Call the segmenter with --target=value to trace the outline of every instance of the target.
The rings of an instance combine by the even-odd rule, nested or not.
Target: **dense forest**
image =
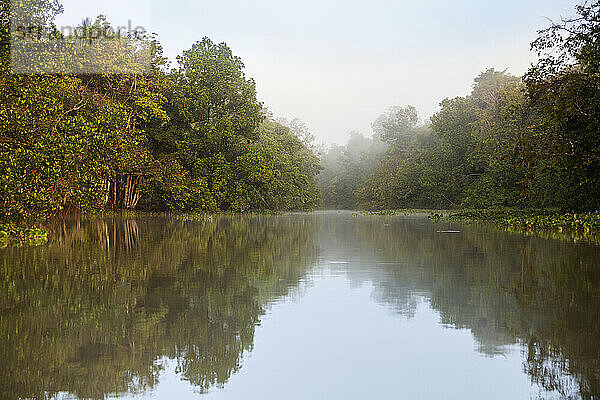
[[[127,39],[128,51],[134,54],[144,48],[152,52],[151,73],[111,74],[11,74],[9,47],[9,1],[2,0],[2,46],[0,57],[0,96],[2,103],[0,120],[0,220],[21,222],[36,221],[67,212],[86,212],[108,208],[199,212],[310,209],[319,204],[315,178],[319,171],[319,159],[303,140],[309,138],[277,122],[257,98],[254,81],[245,76],[243,63],[225,43],[217,44],[205,37],[178,57],[176,68],[170,68],[155,37],[133,35]],[[37,22],[50,27],[61,6],[54,1],[44,0],[36,10]],[[102,16],[94,21],[85,23],[100,27],[108,23]],[[108,65],[120,61],[116,58],[103,61]]]
[[[475,78],[471,93],[467,96],[443,99],[438,112],[427,121],[422,121],[415,107],[392,107],[372,124],[373,134],[371,138],[354,133],[345,146],[333,146],[323,158],[324,170],[319,179],[325,206],[332,208],[386,209],[409,208],[435,208],[439,209],[504,207],[541,208],[554,208],[566,211],[587,211],[600,209],[600,28],[600,1],[576,7],[578,17],[556,23],[541,31],[531,47],[540,58],[522,78],[503,71],[488,69]]]
[[[225,44],[202,39],[178,56],[174,66],[164,57],[158,39],[150,35],[128,37],[127,52],[150,51],[151,72],[123,74],[16,74],[11,72],[9,1],[1,0],[0,97],[0,221],[27,223],[70,212],[87,212],[106,209],[137,209],[153,211],[228,212],[306,210],[318,207],[364,209],[494,207],[551,208],[582,211],[600,209],[600,44],[600,1],[577,6],[577,16],[543,29],[532,45],[539,59],[522,78],[490,68],[476,77],[470,95],[442,100],[438,112],[424,122],[414,107],[392,107],[374,122],[372,138],[353,132],[348,143],[320,153],[304,125],[274,118],[257,98],[254,80],[246,77],[242,60]],[[58,1],[38,0],[34,18],[48,28],[62,9]],[[109,23],[103,16],[83,23],[101,28]],[[103,62],[118,63],[117,54]]]

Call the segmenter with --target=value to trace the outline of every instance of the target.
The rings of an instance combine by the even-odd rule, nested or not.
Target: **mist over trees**
[[[374,122],[372,139],[361,137],[363,144],[357,145],[356,135],[352,135],[347,145],[332,147],[324,158],[325,170],[320,178],[325,205],[332,207],[376,209],[415,208],[506,207],[557,208],[563,210],[596,210],[600,208],[600,50],[598,43],[600,31],[600,2],[576,7],[578,17],[552,24],[549,28],[541,31],[531,47],[541,58],[523,77],[516,77],[504,71],[489,69],[475,77],[471,93],[467,96],[443,99],[440,108],[427,123],[419,123],[419,116],[415,107],[392,107]],[[373,152],[370,146],[380,141],[388,145],[384,153]]]
[[[351,132],[350,137],[346,145],[342,146],[335,145],[322,155],[321,162],[323,169],[319,176],[319,184],[322,194],[323,204],[327,208],[355,209],[360,207],[356,193],[362,184],[377,166],[379,158],[384,154],[387,147],[384,143],[374,138],[368,138],[357,132]]]

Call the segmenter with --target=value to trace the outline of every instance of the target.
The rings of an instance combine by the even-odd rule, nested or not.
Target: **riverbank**
[[[596,235],[600,233],[600,212],[576,213],[564,213],[557,210],[547,209],[475,209],[453,210],[425,210],[404,209],[400,210],[387,210],[369,213],[377,215],[407,215],[428,213],[431,220],[438,222],[445,221],[465,223],[471,223],[475,222],[490,223],[502,227],[515,230],[528,232],[571,233],[582,235]]]
[[[488,222],[507,227],[531,230],[542,230],[559,232],[570,231],[592,234],[600,232],[600,212],[584,213],[562,213],[555,210],[527,210],[505,209],[485,209],[483,210],[464,210],[457,212],[453,212],[442,218],[449,221],[464,222],[472,222],[477,221]]]

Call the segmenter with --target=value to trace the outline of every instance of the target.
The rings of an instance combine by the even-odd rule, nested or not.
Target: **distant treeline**
[[[471,95],[442,100],[441,109],[425,124],[420,123],[416,108],[411,106],[392,108],[373,123],[374,138],[366,138],[354,133],[346,146],[334,146],[323,159],[324,170],[319,179],[326,207],[360,208],[367,209],[490,207],[510,206],[572,210],[599,210],[600,205],[600,1],[576,7],[577,17],[557,23],[542,31],[532,45],[540,60],[521,78],[491,68],[475,78]]]
[[[0,0],[0,101],[0,221],[29,222],[68,212],[87,212],[109,208],[200,212],[309,209],[319,205],[319,193],[315,180],[321,166],[304,128],[297,123],[285,125],[275,121],[257,100],[254,81],[245,77],[243,62],[224,44],[215,44],[206,37],[179,56],[177,68],[170,69],[157,40],[152,37],[129,36],[126,52],[150,51],[152,63],[150,74],[12,74],[10,66],[10,2]],[[55,0],[38,0],[31,16],[38,25],[52,27],[55,16],[63,10]],[[122,47],[103,60],[108,67],[119,64],[124,56]],[[92,27],[107,27],[109,22],[100,17],[94,21],[83,22]]]

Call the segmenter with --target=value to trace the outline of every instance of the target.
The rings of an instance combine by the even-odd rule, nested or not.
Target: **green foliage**
[[[110,207],[134,207],[141,196],[141,209],[196,212],[309,209],[320,203],[314,180],[319,168],[307,130],[299,132],[300,138],[281,127],[286,133],[276,133],[270,128],[259,128],[265,116],[261,104],[257,99],[254,81],[245,77],[242,62],[224,43],[216,44],[206,37],[178,57],[179,68],[168,72],[160,44],[152,37],[131,37],[114,47],[107,45],[102,62],[107,69],[131,61],[123,53],[134,56],[143,51],[150,51],[152,63],[149,74],[41,74],[19,75],[10,73],[9,38],[9,3],[2,1],[2,51],[0,55],[0,158],[0,220],[30,225],[62,213],[95,211]],[[60,3],[48,0],[38,0],[36,23],[51,27],[55,15],[61,11]],[[85,19],[84,24],[97,27],[109,25],[103,16],[93,21]]]
[[[498,225],[529,230],[545,230],[562,232],[563,231],[569,231],[582,232],[588,234],[596,234],[600,232],[600,213],[561,213],[555,210],[529,210],[507,209],[488,209],[484,210],[465,210],[456,213],[452,213],[445,217],[446,220],[463,222],[478,221],[491,222]]]
[[[450,208],[462,206],[484,206],[513,205],[518,202],[521,190],[519,183],[522,177],[516,167],[512,152],[518,138],[523,117],[519,112],[524,100],[521,84],[518,79],[505,73],[490,69],[476,78],[473,92],[469,96],[443,100],[441,104],[441,110],[431,118],[431,124],[420,128],[413,124],[410,133],[404,135],[402,140],[396,140],[378,166],[358,192],[361,206],[370,209],[411,208]],[[419,117],[413,116],[411,121],[416,121]],[[405,127],[397,131],[406,131]]]
[[[360,166],[357,157],[323,180],[324,193],[333,193],[335,199],[349,199],[350,206],[372,210],[414,208],[488,208],[493,207],[556,208],[566,211],[591,211],[600,209],[600,123],[597,117],[600,113],[600,2],[594,1],[576,7],[577,17],[557,23],[542,31],[532,46],[541,58],[522,79],[490,68],[475,78],[472,92],[467,96],[443,100],[429,124],[418,126],[419,117],[414,107],[393,107],[373,123],[374,137],[388,142],[390,146],[375,168]],[[348,167],[353,163],[359,166],[360,172]]]
[[[129,87],[133,83],[116,79],[106,83],[103,78],[85,81],[81,78],[72,76],[5,75],[0,90],[0,96],[3,100],[3,111],[0,115],[0,168],[6,172],[0,178],[0,219],[24,222],[46,218],[66,209],[73,208],[85,212],[102,206],[107,182],[118,171],[134,170],[150,165],[149,152],[144,149],[144,139],[132,123],[134,112],[134,99],[106,98],[101,86],[105,84],[120,88]],[[137,87],[143,87],[143,82],[137,82]]]
[[[243,212],[263,210],[306,210],[324,203],[325,207],[370,209],[487,207],[552,207],[564,210],[597,210],[600,206],[600,124],[599,29],[600,2],[577,6],[578,17],[555,24],[541,32],[533,47],[541,57],[523,79],[490,68],[476,77],[470,95],[444,100],[429,122],[421,123],[415,107],[392,107],[373,123],[373,140],[354,133],[345,146],[334,146],[323,156],[321,173],[313,136],[301,121],[278,121],[266,114],[257,98],[254,80],[245,77],[244,64],[225,43],[216,44],[206,37],[178,56],[178,68],[168,71],[159,41],[149,37],[133,37],[123,43],[129,54],[149,50],[152,57],[152,69],[148,74],[11,75],[7,43],[9,33],[8,2],[1,2],[3,46],[0,52],[0,163],[0,220],[29,224],[69,211],[86,212],[112,207],[134,207],[140,197],[140,209],[194,212]],[[61,7],[57,1],[36,0],[36,22],[50,26]],[[122,61],[122,47],[108,47],[104,61],[107,67]],[[109,24],[103,17],[83,23],[100,27]],[[133,189],[135,201],[124,202],[116,197],[130,195]],[[132,187],[128,179],[139,176]]]
[[[310,133],[302,129],[296,134],[291,133],[289,128],[265,118],[265,113],[257,99],[254,81],[245,77],[242,62],[224,43],[216,44],[206,37],[178,57],[180,68],[168,74],[167,109],[170,122],[150,127],[147,132],[151,150],[161,166],[161,172],[153,177],[147,185],[147,195],[140,206],[155,210],[210,212],[218,211],[243,212],[262,210],[281,210],[312,209],[320,203],[314,181],[319,169],[318,160],[310,146]],[[292,123],[299,126],[298,120]]]
[[[599,72],[600,49],[598,42],[598,31],[600,27],[600,3],[596,1],[576,6],[577,17],[552,24],[549,28],[541,31],[537,40],[531,45],[541,58],[528,72],[525,77],[531,107],[537,115],[530,127],[529,133],[519,143],[519,156],[527,163],[528,181],[532,193],[538,197],[537,205],[546,206],[555,195],[560,205],[570,209],[597,210],[600,206],[598,194],[600,190],[600,138],[598,134],[600,126],[596,116],[600,111],[600,82]]]
[[[414,132],[416,130],[419,120],[419,116],[415,107],[410,105],[406,107],[391,107],[387,112],[376,119],[372,125],[373,130],[376,137],[383,142],[389,143],[398,147],[405,146],[413,140]]]
[[[152,168],[152,161],[140,126],[153,119],[163,119],[167,116],[162,109],[164,99],[159,90],[160,85],[154,74],[108,75],[37,74],[21,75],[11,73],[8,52],[0,54],[0,97],[3,106],[0,112],[0,168],[4,172],[0,177],[0,220],[29,224],[69,210],[87,212],[105,206],[108,183],[116,174]],[[158,56],[161,51],[150,38],[132,38],[126,45],[129,52],[134,55],[143,47],[152,47]],[[51,25],[56,3],[41,1],[38,10],[45,17],[44,22]],[[106,54],[104,62],[108,65],[118,61],[122,55],[115,52]],[[93,24],[106,24],[105,19],[99,18]]]
[[[280,210],[311,210],[320,204],[320,198],[318,189],[316,185],[316,177],[321,170],[320,161],[313,151],[309,149],[310,143],[303,142],[302,138],[293,133],[291,128],[268,119],[263,122],[259,128],[259,140],[251,146],[250,154],[241,165],[251,179],[246,181],[245,191],[251,209]]]
[[[558,201],[556,205],[573,210],[598,210],[600,206],[600,123],[597,117],[600,112],[600,44],[598,33],[600,29],[600,2],[592,1],[576,6],[577,17],[565,19],[540,32],[538,39],[532,43],[532,47],[538,54],[539,60],[528,72],[525,77],[531,107],[537,117],[530,126],[528,132],[519,143],[519,155],[527,167],[527,178],[534,196],[538,195],[538,205],[545,206],[556,196]]]
[[[215,211],[217,208],[213,197],[204,178],[191,178],[190,173],[172,158],[167,157],[163,158],[159,173],[146,183],[144,190],[147,193],[141,206],[157,211],[181,211],[192,212]]]
[[[358,195],[360,207],[367,209],[489,207],[555,207],[572,210],[597,210],[600,185],[598,128],[590,115],[597,110],[580,111],[584,98],[593,103],[596,92],[589,83],[584,83],[571,75],[561,75],[563,89],[557,90],[546,87],[544,93],[557,93],[541,98],[531,88],[531,83],[524,84],[521,80],[504,72],[489,70],[476,77],[471,95],[442,101],[441,110],[432,117],[430,125],[392,145],[375,169],[359,188],[350,192]],[[552,82],[537,83],[537,85],[556,85],[554,77]]]

